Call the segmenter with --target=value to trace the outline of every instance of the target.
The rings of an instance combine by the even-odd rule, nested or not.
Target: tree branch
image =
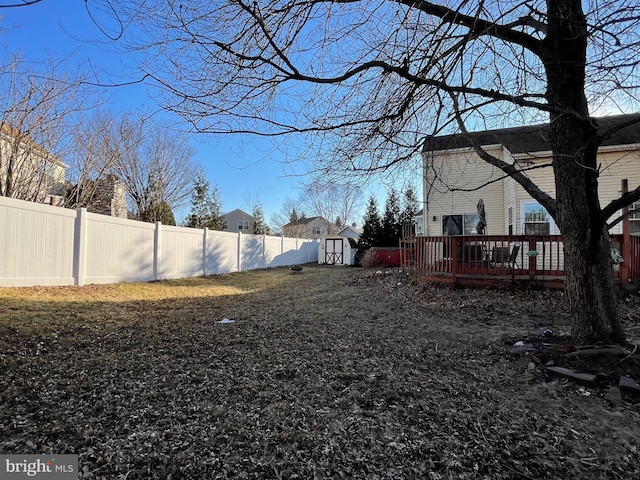
[[[436,16],[446,23],[467,27],[474,36],[490,36],[525,48],[540,57],[541,49],[541,42],[530,35],[512,29],[511,26],[523,25],[527,24],[528,20],[521,19],[521,21],[513,23],[509,25],[503,25],[484,19],[473,16],[465,15],[456,10],[441,5],[437,5],[431,2],[411,0],[394,0],[409,7],[418,9],[430,15]],[[541,28],[538,21],[537,30]]]
[[[476,138],[470,135],[461,116],[457,98],[453,95],[450,95],[454,105],[454,114],[461,131],[471,143],[474,149],[481,159],[499,169],[512,178],[519,184],[535,199],[539,201],[542,206],[544,206],[550,215],[555,218],[556,212],[556,202],[552,197],[542,190],[525,175],[519,170],[512,165],[493,156],[484,150]]]
[[[636,201],[640,200],[640,185],[634,189],[624,194],[623,194],[618,198],[612,201],[606,206],[602,209],[601,214],[604,221],[605,221],[615,214],[619,210],[629,205],[630,205]],[[616,221],[609,225],[616,225],[624,216]]]

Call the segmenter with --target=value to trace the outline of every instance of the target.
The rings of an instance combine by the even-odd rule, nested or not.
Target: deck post
[[[459,240],[457,236],[452,236],[451,247],[451,279],[453,284],[455,285],[456,281],[458,266],[458,260],[459,262],[458,253],[458,248]]]
[[[537,255],[532,255],[531,252],[536,251],[537,242],[536,237],[529,237],[527,257],[528,255],[528,260],[529,280],[532,284],[535,280],[537,268]]]

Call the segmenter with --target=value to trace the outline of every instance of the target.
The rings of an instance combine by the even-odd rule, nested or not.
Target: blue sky
[[[26,7],[0,9],[0,41],[3,57],[20,51],[26,61],[43,62],[50,58],[63,59],[71,72],[79,66],[90,63],[101,80],[119,82],[130,78],[135,59],[114,53],[112,47],[96,45],[92,40],[105,40],[104,36],[92,21],[84,7],[84,2],[65,0],[63,8],[61,1],[46,1]],[[194,160],[205,168],[208,180],[219,187],[222,197],[224,212],[238,208],[249,210],[248,199],[260,199],[267,218],[279,210],[287,197],[295,198],[299,195],[298,185],[302,171],[293,171],[284,164],[285,155],[273,149],[270,139],[232,136],[217,137],[198,135],[192,141],[197,153]],[[153,93],[151,86],[140,84],[109,89],[110,104],[114,109],[141,108],[151,111],[157,110],[157,105],[148,95]],[[188,212],[187,207],[175,212],[178,223]]]

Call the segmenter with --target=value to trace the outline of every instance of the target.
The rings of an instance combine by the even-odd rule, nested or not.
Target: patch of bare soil
[[[622,405],[615,407],[603,397],[620,374],[640,382],[637,352],[619,356],[605,365],[594,364],[601,355],[567,357],[570,341],[566,306],[560,292],[463,290],[416,285],[409,273],[392,270],[381,271],[309,265],[299,275],[275,268],[273,286],[221,297],[143,301],[91,307],[110,328],[98,329],[88,310],[54,335],[18,333],[10,324],[25,312],[11,311],[0,340],[0,453],[77,453],[80,458],[80,477],[88,479],[318,478],[411,479],[640,479],[640,403],[633,393],[621,391]],[[640,331],[638,298],[622,300],[625,326],[631,340],[638,342]],[[580,383],[548,371],[555,366],[605,372],[596,383]],[[512,352],[518,341],[533,345],[533,351]],[[125,311],[137,313],[135,323],[118,321]]]

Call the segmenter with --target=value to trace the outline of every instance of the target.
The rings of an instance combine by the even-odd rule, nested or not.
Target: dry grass
[[[285,268],[233,274],[145,283],[127,283],[73,287],[0,288],[0,334],[26,334],[44,336],[77,334],[83,331],[105,330],[118,326],[140,325],[142,317],[152,317],[166,314],[167,308],[175,315],[197,313],[197,307],[204,305],[207,312],[219,305],[221,309],[238,296],[249,296],[253,298],[268,297],[273,290],[286,289],[294,280]]]
[[[308,265],[300,275],[281,269],[145,284],[0,290],[0,451],[7,453],[78,453],[84,478],[126,479],[159,478],[358,478],[501,479],[524,478],[639,478],[640,403],[629,397],[624,408],[614,409],[602,400],[602,390],[557,380],[545,381],[507,354],[515,338],[531,330],[528,314],[551,317],[557,330],[566,328],[566,307],[558,293],[454,291],[430,286],[421,292],[406,273]],[[631,336],[639,333],[638,308],[625,309],[625,321]],[[235,319],[235,324],[218,324],[221,318]]]

